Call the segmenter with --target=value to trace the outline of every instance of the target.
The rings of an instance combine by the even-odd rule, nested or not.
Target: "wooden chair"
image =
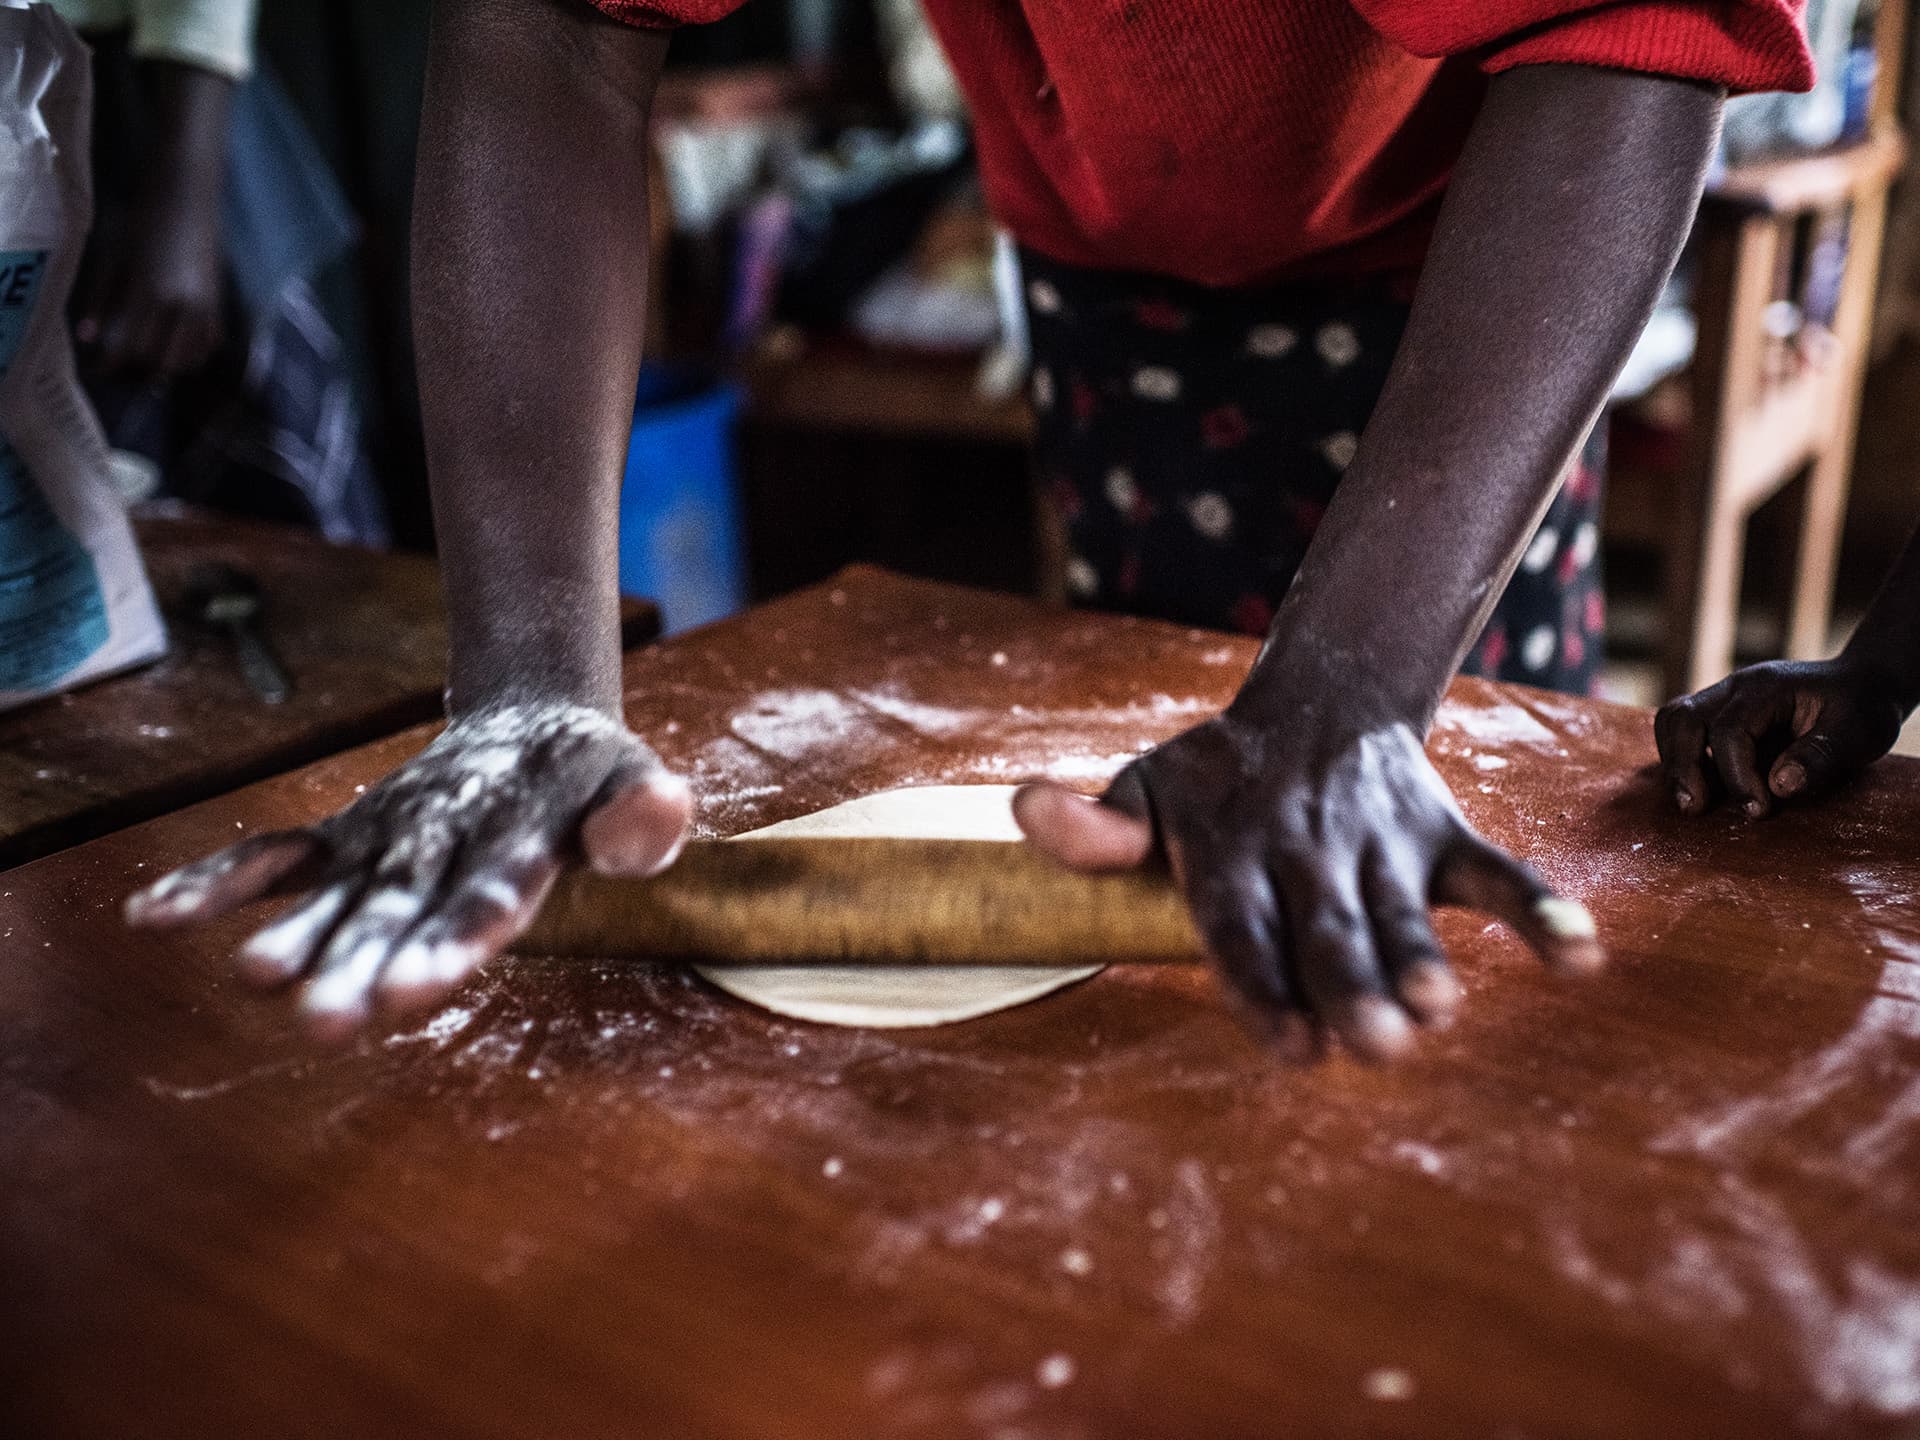
[[[1866,365],[1888,191],[1905,155],[1902,139],[1889,123],[1858,144],[1831,152],[1735,168],[1709,190],[1698,221],[1697,345],[1686,383],[1688,439],[1673,472],[1619,470],[1608,502],[1609,538],[1652,542],[1664,555],[1663,685],[1669,695],[1711,684],[1732,668],[1747,524],[1760,504],[1803,479],[1784,647],[1796,659],[1826,654],[1836,560],[1847,498],[1860,393]],[[1831,316],[1823,322],[1806,302],[1815,267],[1793,263],[1824,239],[1842,239],[1845,259]],[[1807,317],[1788,329],[1782,317]]]

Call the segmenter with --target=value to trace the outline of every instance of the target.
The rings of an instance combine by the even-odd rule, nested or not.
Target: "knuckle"
[[[1265,937],[1244,926],[1225,926],[1208,930],[1206,938],[1208,953],[1225,972],[1243,980],[1262,984],[1275,968],[1273,955]]]
[[[1356,955],[1362,948],[1367,935],[1366,924],[1356,909],[1340,904],[1318,906],[1309,916],[1301,929],[1301,942],[1303,950],[1323,956],[1341,956]]]
[[[1424,906],[1417,907],[1410,902],[1402,901],[1383,906],[1375,915],[1375,931],[1380,938],[1402,950],[1414,947],[1438,949],[1438,941]]]
[[[1838,752],[1838,746],[1834,737],[1825,730],[1814,730],[1801,738],[1797,747],[1802,758],[1814,758],[1816,762],[1832,760]]]
[[[1196,923],[1211,937],[1222,938],[1256,935],[1263,929],[1256,904],[1242,894],[1219,886],[1209,886],[1189,899]]]

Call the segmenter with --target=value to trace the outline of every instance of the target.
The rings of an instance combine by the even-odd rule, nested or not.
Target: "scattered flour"
[[[1412,1399],[1417,1391],[1413,1377],[1403,1370],[1391,1368],[1380,1368],[1367,1373],[1362,1382],[1362,1390],[1366,1397],[1372,1400],[1384,1402],[1400,1402]]]
[[[1037,1382],[1045,1389],[1059,1389],[1069,1384],[1075,1378],[1076,1366],[1071,1357],[1062,1353],[1054,1353],[1040,1361],[1035,1372]]]

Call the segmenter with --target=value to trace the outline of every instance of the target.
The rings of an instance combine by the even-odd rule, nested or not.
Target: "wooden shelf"
[[[1032,415],[1023,397],[996,402],[983,399],[974,388],[978,362],[972,357],[943,358],[879,352],[847,342],[788,341],[759,349],[744,366],[750,418],[762,424],[900,436],[907,435],[1025,444],[1032,434]]]

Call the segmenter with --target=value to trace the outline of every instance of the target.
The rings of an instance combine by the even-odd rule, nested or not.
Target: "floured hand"
[[[1391,724],[1318,738],[1302,724],[1286,730],[1241,720],[1231,711],[1150,751],[1123,771],[1098,804],[1053,785],[1028,785],[1014,800],[1015,815],[1030,840],[1064,865],[1087,870],[1133,868],[1158,849],[1170,864],[1229,992],[1291,1059],[1308,1059],[1331,1032],[1366,1059],[1391,1059],[1412,1044],[1415,1024],[1444,1025],[1460,996],[1428,917],[1432,904],[1461,905],[1493,914],[1514,928],[1547,963],[1562,971],[1591,971],[1604,960],[1591,918],[1578,903],[1555,896],[1532,871],[1477,835],[1462,817],[1411,727]]]
[[[268,895],[298,894],[304,897],[244,946],[243,971],[264,985],[302,984],[301,1003],[315,1030],[330,1036],[346,1035],[377,1011],[403,1014],[433,1005],[526,929],[566,859],[577,853],[602,874],[650,875],[668,866],[679,850],[691,812],[690,790],[622,725],[596,709],[564,704],[521,704],[458,718],[423,752],[339,814],[311,826],[254,837],[165,876],[127,902],[132,924],[167,928],[206,921]]]

